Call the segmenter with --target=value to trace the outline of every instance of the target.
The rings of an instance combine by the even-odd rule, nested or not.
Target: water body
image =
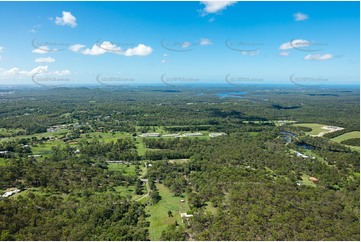
[[[287,140],[287,144],[290,143],[293,137],[296,137],[296,134],[289,132],[285,131],[281,131],[279,132],[283,135],[281,136],[286,142]]]
[[[216,95],[222,99],[225,98],[243,98],[243,95],[247,93],[248,92],[225,92],[223,93],[217,93]]]
[[[311,150],[313,148],[309,145],[304,143],[301,143],[297,144],[298,149],[299,148],[302,148],[307,150]]]
[[[286,136],[288,136],[295,137],[296,135],[296,134],[289,132],[285,131],[281,131],[280,133]]]

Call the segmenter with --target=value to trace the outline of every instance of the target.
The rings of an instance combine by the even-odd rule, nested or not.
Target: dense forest
[[[218,93],[240,91],[228,88],[180,88],[170,89],[145,87],[134,89],[61,88],[37,90],[1,90],[10,94],[0,96],[0,195],[15,189],[20,190],[14,195],[0,198],[0,240],[243,240],[360,240],[359,139],[352,136],[359,131],[359,89],[269,87],[248,90],[239,97],[218,97]],[[323,135],[313,135],[318,124],[325,125],[343,127],[339,131],[327,132]],[[179,203],[165,206],[166,202],[172,199]],[[153,137],[141,136],[145,133],[152,133]],[[157,216],[165,216],[157,222]]]

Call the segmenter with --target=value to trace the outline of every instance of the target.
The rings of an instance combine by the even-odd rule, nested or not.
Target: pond
[[[311,150],[312,148],[313,147],[309,145],[304,143],[300,143],[296,145],[298,146],[296,147],[306,149],[308,150]]]
[[[226,92],[222,93],[217,93],[216,95],[220,97],[221,99],[229,97],[227,98],[243,98],[243,95],[247,93],[248,92]]]
[[[281,138],[283,138],[286,142],[287,140],[287,143],[291,142],[292,138],[292,137],[296,137],[296,134],[286,131],[280,131],[281,135],[282,134]]]

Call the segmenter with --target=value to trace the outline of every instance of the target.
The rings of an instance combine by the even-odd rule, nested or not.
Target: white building
[[[142,137],[158,137],[161,135],[158,133],[143,133],[139,136]]]
[[[199,132],[195,132],[197,133],[186,133],[181,136],[185,137],[200,136],[204,135],[203,134]]]
[[[13,190],[8,192],[5,192],[1,197],[5,198],[8,197],[9,197],[21,191],[18,189]]]
[[[179,134],[166,134],[162,135],[162,137],[181,137],[181,135]]]
[[[223,132],[219,132],[217,133],[210,133],[209,136],[213,138],[213,137],[217,137],[222,136],[227,134]]]
[[[299,157],[305,158],[309,158],[309,156],[307,155],[305,155],[297,151],[295,151],[296,156]]]

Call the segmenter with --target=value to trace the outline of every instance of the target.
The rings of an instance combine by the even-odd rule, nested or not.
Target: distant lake
[[[217,93],[216,95],[220,97],[221,99],[229,97],[232,98],[243,98],[243,95],[247,93],[248,92],[225,92],[223,93]]]

